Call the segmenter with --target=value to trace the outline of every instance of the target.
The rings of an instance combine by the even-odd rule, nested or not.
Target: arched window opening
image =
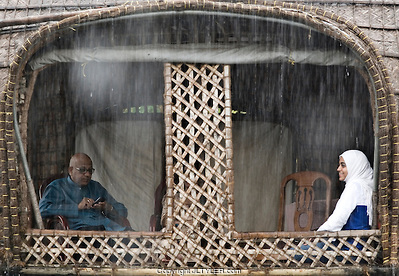
[[[125,17],[80,25],[67,35],[58,38],[35,54],[29,63],[30,69],[40,70],[30,107],[28,154],[34,179],[37,184],[50,175],[65,172],[69,156],[75,151],[87,151],[98,168],[95,177],[104,182],[119,183],[109,187],[112,192],[121,192],[121,200],[131,206],[131,220],[137,221],[136,230],[146,230],[146,218],[152,211],[145,212],[142,219],[134,218],[141,215],[138,198],[148,198],[145,208],[153,209],[155,189],[165,178],[163,99],[164,86],[163,63],[170,62],[200,64],[229,64],[231,68],[231,84],[235,186],[234,193],[237,231],[276,231],[280,181],[289,173],[306,170],[322,171],[334,180],[332,198],[338,198],[341,188],[336,180],[335,168],[338,154],[348,148],[363,149],[373,163],[374,140],[368,88],[357,70],[363,70],[360,61],[351,50],[336,40],[300,23],[273,18],[260,18],[222,14],[188,12],[177,14],[159,14],[152,16]],[[324,187],[317,184],[315,188],[316,198],[323,200]],[[292,202],[296,191],[292,187],[286,202]],[[273,214],[269,220],[262,219],[268,214]]]
[[[273,16],[194,10],[151,12],[97,20],[84,19],[72,27],[63,25],[53,33],[42,30],[33,47],[25,72],[28,86],[25,105],[21,107],[24,119],[28,161],[37,190],[42,181],[53,175],[65,174],[69,158],[75,152],[84,151],[92,157],[96,171],[93,178],[102,182],[117,199],[128,207],[133,228],[139,231],[148,229],[154,214],[157,219],[154,232],[101,233],[100,237],[93,237],[93,233],[28,229],[23,250],[27,262],[50,264],[92,264],[98,253],[105,254],[102,263],[111,268],[114,260],[127,266],[172,267],[243,267],[248,268],[281,267],[302,267],[307,257],[314,257],[312,265],[335,266],[373,262],[380,248],[379,230],[367,230],[354,237],[349,233],[310,233],[276,232],[279,208],[279,186],[282,179],[292,172],[313,170],[324,173],[333,180],[332,198],[338,198],[341,188],[336,178],[337,155],[348,148],[362,149],[373,164],[375,140],[373,126],[374,107],[372,85],[366,86],[365,62],[349,46],[321,32],[294,17]],[[295,259],[304,243],[316,244],[315,237],[329,246],[340,249],[344,243],[350,250],[332,250],[324,255],[309,249],[300,262]],[[314,192],[316,201],[326,201],[324,185],[317,183]],[[283,208],[288,212],[298,191],[291,186],[285,198],[288,204]],[[49,240],[51,250],[36,254]],[[100,247],[88,246],[88,240],[102,243]],[[162,210],[166,215],[166,222],[160,219]],[[324,213],[323,205],[313,211]],[[60,240],[68,242],[60,248]],[[284,231],[290,231],[288,222]],[[43,233],[49,234],[42,240]]]

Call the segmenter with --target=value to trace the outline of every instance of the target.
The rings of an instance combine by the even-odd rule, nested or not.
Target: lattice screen
[[[163,265],[162,261],[167,255],[167,242],[162,239],[162,233],[124,232],[77,231],[42,230],[32,229],[26,233],[24,242],[22,246],[23,260],[33,266],[52,266],[81,265],[89,267],[108,267],[115,265],[124,267],[143,266],[155,266],[159,267]]]
[[[232,215],[233,209],[231,199],[232,183],[232,176],[231,107],[229,66],[215,65],[165,64],[165,116],[166,124],[167,178],[168,194],[173,202],[173,208],[168,211],[167,227],[172,228],[177,242],[176,246],[200,249],[205,251],[215,246],[221,233],[226,233],[233,228]]]
[[[230,267],[238,269],[247,269],[315,267],[337,267],[359,265],[374,265],[381,247],[379,230],[361,230],[343,231],[336,233],[298,232],[236,233],[230,238],[225,235],[221,235],[213,240],[209,237],[199,244],[195,244],[195,233],[189,237],[180,232],[180,235],[171,235],[159,232],[110,232],[45,230],[31,229],[26,233],[22,248],[22,260],[29,266],[61,266],[106,268],[116,266],[121,267],[168,267],[172,268],[181,267]],[[304,244],[308,246],[308,250],[303,249]]]

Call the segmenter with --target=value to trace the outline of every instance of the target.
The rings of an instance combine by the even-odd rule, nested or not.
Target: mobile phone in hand
[[[104,202],[105,200],[105,198],[104,197],[100,197],[98,198],[94,201],[93,205],[97,204],[101,202]]]

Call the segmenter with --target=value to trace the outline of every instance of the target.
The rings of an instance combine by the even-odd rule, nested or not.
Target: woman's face
[[[341,181],[344,181],[348,174],[348,172],[346,164],[343,158],[344,157],[340,157],[339,161],[339,165],[337,169],[339,177],[340,182]]]

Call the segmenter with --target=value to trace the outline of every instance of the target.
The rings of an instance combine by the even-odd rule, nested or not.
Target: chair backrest
[[[285,192],[286,186],[289,181],[294,180],[297,186],[295,211],[294,216],[294,227],[295,231],[310,231],[313,220],[313,208],[314,194],[313,185],[317,179],[323,179],[326,186],[326,197],[325,220],[328,218],[330,210],[331,198],[331,181],[329,177],[323,173],[312,171],[302,171],[288,175],[282,180],[280,188],[280,203],[279,212],[278,231],[283,231],[284,225],[285,199]],[[307,218],[305,227],[301,225],[300,219],[303,215]]]
[[[55,174],[49,177],[42,181],[41,185],[39,187],[38,193],[38,197],[39,201],[41,199],[46,188],[51,182],[57,179],[63,178],[66,177],[66,174],[62,172],[58,174]]]

